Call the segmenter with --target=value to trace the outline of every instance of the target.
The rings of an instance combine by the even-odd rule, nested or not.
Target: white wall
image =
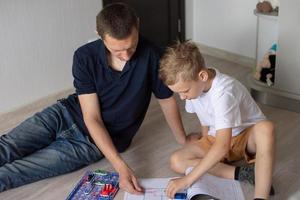
[[[75,49],[84,43],[89,39],[95,37],[95,16],[102,7],[102,0],[91,0],[87,1],[79,0],[28,0],[24,1],[12,0],[0,0],[0,7],[0,113],[6,112],[27,104],[43,97],[72,87],[72,77],[71,72],[72,56]],[[215,0],[186,0],[186,37],[200,43],[230,52],[246,56],[255,59],[256,39],[256,18],[253,13],[257,0],[240,1],[236,0],[219,1]]]
[[[85,43],[90,39],[96,37],[95,31],[95,17],[102,7],[102,0],[91,0],[87,1],[79,0],[28,0],[24,1],[16,0],[1,0],[0,4],[0,109],[1,114],[32,102],[38,99],[61,91],[72,87],[73,78],[71,73],[72,57],[75,49]]]
[[[286,91],[293,94],[298,95],[298,100],[300,96],[300,78],[299,80],[300,72],[300,58],[299,54],[300,50],[300,28],[297,24],[299,23],[300,15],[299,10],[300,6],[300,2],[297,0],[292,0],[290,1],[282,1],[280,5],[279,16],[279,32],[278,51],[276,59],[276,64],[275,83],[274,87],[280,90]]]
[[[187,1],[193,1],[187,3],[192,5],[193,11],[193,32],[192,36],[194,41],[205,45],[248,57],[255,58],[256,48],[256,31],[257,19],[253,12],[256,6],[257,0],[246,0],[248,1],[232,0],[221,1],[219,0],[185,0]],[[187,27],[190,27],[187,22]],[[186,31],[190,31],[190,29]]]
[[[194,27],[194,8],[193,10],[194,4],[194,0],[185,0],[185,29],[186,39],[193,39]]]

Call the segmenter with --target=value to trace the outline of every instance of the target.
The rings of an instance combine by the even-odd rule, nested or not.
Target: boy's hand
[[[139,184],[136,177],[135,176],[132,170],[128,167],[119,171],[119,174],[120,188],[132,194],[140,195],[143,194],[144,190],[143,189]]]
[[[176,193],[180,191],[181,190],[188,188],[190,185],[190,184],[186,176],[185,177],[179,178],[171,179],[168,184],[166,190],[166,194],[168,197],[173,199]]]
[[[202,136],[198,133],[190,133],[190,134],[186,136],[186,143],[193,142],[194,142],[200,139],[201,137]]]

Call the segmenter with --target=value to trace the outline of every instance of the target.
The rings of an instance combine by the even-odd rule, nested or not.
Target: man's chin
[[[125,59],[119,58],[120,61],[126,62],[130,60],[130,57],[129,59]]]

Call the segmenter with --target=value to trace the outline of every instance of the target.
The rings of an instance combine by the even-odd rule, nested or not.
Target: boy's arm
[[[212,145],[210,149],[201,161],[200,163],[195,166],[191,173],[186,176],[187,179],[190,185],[196,181],[200,177],[210,169],[212,168],[223,159],[230,149],[232,133],[232,129],[231,128],[228,128],[224,129],[218,130],[216,136],[214,144]]]
[[[123,159],[121,157],[116,149],[106,128],[102,120],[98,98],[98,96],[94,93],[90,94],[78,95],[83,115],[84,121],[92,138],[99,149],[109,161],[118,172],[120,175],[120,187],[125,190],[131,193],[137,194],[141,193],[142,190],[138,184],[133,172]]]
[[[207,126],[201,126],[201,133],[202,137],[207,136],[208,135],[209,127]]]
[[[208,128],[208,126],[204,126],[200,125],[200,133],[198,132],[189,133],[186,137],[186,142],[197,142],[200,138],[208,135],[209,126]]]
[[[169,97],[171,98],[163,99],[158,99],[158,101],[164,114],[165,118],[175,137],[178,143],[182,145],[186,142],[186,135],[183,126],[179,110],[175,99],[174,96]]]
[[[173,198],[176,192],[180,190],[185,189],[189,187],[204,174],[222,160],[222,159],[228,152],[230,148],[232,133],[232,129],[230,128],[226,128],[228,129],[222,129],[217,131],[216,140],[208,152],[204,157],[193,169],[189,174],[181,178],[170,180],[166,190],[166,193],[169,198]]]

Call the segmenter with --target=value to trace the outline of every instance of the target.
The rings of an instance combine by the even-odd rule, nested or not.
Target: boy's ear
[[[198,75],[200,80],[204,82],[206,82],[208,79],[208,75],[207,71],[203,70],[201,70]]]

